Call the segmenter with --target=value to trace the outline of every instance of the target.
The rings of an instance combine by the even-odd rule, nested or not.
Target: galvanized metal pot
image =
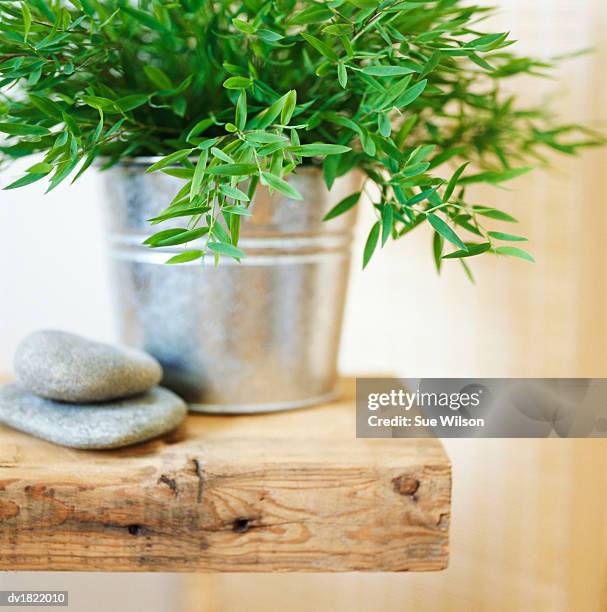
[[[251,206],[253,215],[242,222],[240,245],[248,255],[239,263],[224,256],[216,267],[211,256],[203,262],[167,266],[163,264],[172,255],[182,251],[182,247],[150,250],[141,243],[152,231],[147,220],[164,210],[183,182],[162,173],[143,174],[152,160],[137,159],[105,171],[108,200],[108,223],[117,299],[118,320],[122,341],[145,349],[162,363],[165,373],[164,384],[184,397],[195,411],[225,413],[263,412],[301,407],[325,401],[336,394],[337,373],[336,366],[349,269],[354,213],[323,223],[322,218],[331,207],[361,186],[356,173],[339,179],[329,193],[318,169],[302,168],[288,180],[304,195],[304,202],[289,200],[260,186]],[[167,222],[157,229],[172,226]]]

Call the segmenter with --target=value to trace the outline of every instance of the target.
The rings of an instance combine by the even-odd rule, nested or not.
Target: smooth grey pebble
[[[89,340],[77,335],[61,331],[43,330],[27,336],[19,345],[14,358],[14,367],[17,383],[24,389],[36,395],[49,399],[74,403],[107,401],[139,394],[157,385],[162,377],[162,368],[156,359],[144,352],[133,348],[106,344]]]
[[[171,431],[181,423],[187,414],[186,404],[176,394],[162,387],[156,387],[140,395],[128,399],[92,405],[80,405],[57,402],[32,395],[15,384],[0,385],[0,422],[21,431],[63,446],[84,449],[94,449],[117,448],[141,442]]]

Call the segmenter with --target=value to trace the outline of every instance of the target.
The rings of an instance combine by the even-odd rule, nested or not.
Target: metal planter
[[[248,253],[241,264],[224,256],[216,267],[212,257],[187,264],[167,266],[163,262],[183,248],[150,249],[141,243],[151,232],[148,220],[166,207],[183,182],[162,173],[143,174],[151,160],[139,158],[106,171],[108,226],[115,285],[119,329],[123,342],[146,349],[164,365],[165,384],[186,399],[194,412],[241,413],[281,410],[316,404],[332,398],[336,394],[338,349],[348,280],[354,212],[323,223],[321,218],[340,200],[360,187],[359,175],[353,174],[338,179],[330,193],[325,187],[320,170],[312,168],[299,169],[289,180],[304,196],[304,202],[294,201],[260,186],[252,204],[253,217],[243,219],[239,246]],[[157,229],[172,227],[168,222]]]

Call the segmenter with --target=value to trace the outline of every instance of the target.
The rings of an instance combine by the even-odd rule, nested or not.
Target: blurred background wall
[[[383,575],[139,576],[135,578],[93,575],[0,576],[0,588],[15,588],[16,579],[31,581],[31,589],[53,584],[79,592],[100,588],[104,595],[85,607],[92,612],[108,608],[125,612],[145,607],[122,599],[125,590],[141,593],[147,611],[317,610],[446,612],[472,610],[606,611],[607,605],[607,445],[602,441],[513,441],[459,440],[446,442],[455,467],[451,566],[439,574]],[[518,217],[538,264],[486,257],[472,261],[478,284],[470,285],[458,265],[447,265],[439,279],[431,261],[430,235],[421,228],[399,243],[387,246],[362,275],[359,258],[371,218],[367,210],[360,221],[341,361],[344,373],[392,373],[413,376],[607,376],[607,288],[604,269],[607,238],[607,151],[595,150],[576,160],[558,158],[558,170],[535,173],[512,184],[514,191],[482,191],[476,200],[504,207]],[[84,176],[75,186],[41,197],[39,187],[0,194],[0,266],[0,372],[9,372],[12,354],[20,337],[38,327],[63,327],[105,340],[114,338],[102,229],[102,194],[98,176]],[[491,25],[512,32],[520,50],[548,57],[592,46],[596,53],[563,64],[557,81],[515,85],[524,99],[537,102],[548,95],[567,121],[586,121],[607,129],[607,3],[603,0],[499,0],[500,12]],[[166,593],[181,593],[182,607],[170,607]],[[16,167],[0,177],[4,185],[20,172]]]

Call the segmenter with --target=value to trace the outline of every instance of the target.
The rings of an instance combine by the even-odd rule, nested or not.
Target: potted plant
[[[330,0],[250,0],[240,3],[205,0],[75,0],[65,1],[0,2],[0,129],[7,137],[0,151],[4,161],[40,153],[25,175],[5,188],[11,189],[46,179],[51,190],[67,179],[74,181],[95,162],[108,176],[108,207],[124,338],[151,351],[164,365],[168,383],[203,410],[236,411],[279,409],[309,404],[330,396],[336,388],[336,358],[347,279],[353,212],[362,192],[361,175],[378,187],[372,204],[376,215],[361,260],[366,267],[376,250],[423,224],[433,228],[432,250],[438,269],[444,260],[458,259],[468,272],[466,258],[485,253],[532,259],[518,244],[524,238],[504,231],[501,222],[515,221],[509,214],[468,199],[466,189],[473,183],[499,184],[527,172],[547,148],[569,154],[602,140],[582,127],[556,124],[544,109],[521,107],[514,96],[502,92],[504,81],[521,74],[541,76],[551,68],[543,61],[511,54],[508,33],[485,33],[480,24],[489,9],[453,0]]]

